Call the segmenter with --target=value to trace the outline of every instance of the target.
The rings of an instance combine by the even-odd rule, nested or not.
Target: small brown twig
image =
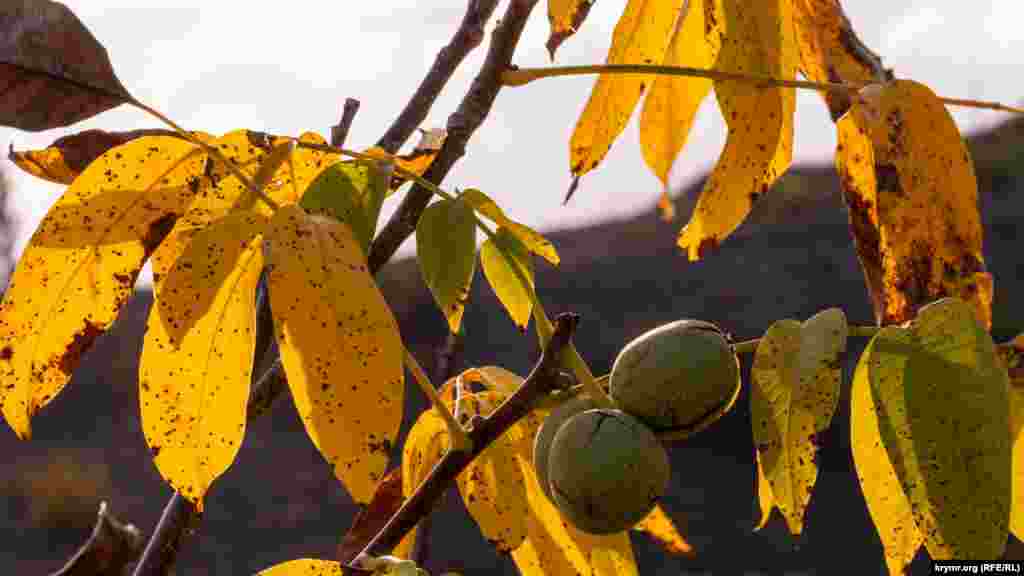
[[[128,565],[137,558],[145,542],[141,533],[134,525],[121,522],[110,513],[106,502],[100,502],[97,522],[89,538],[65,564],[62,568],[50,576],[93,576],[120,575]]]
[[[449,450],[434,467],[428,476],[356,558],[352,563],[357,568],[361,566],[363,560],[386,554],[392,550],[410,530],[435,507],[440,498],[462,470],[467,466],[487,447],[532,410],[537,400],[555,389],[560,383],[560,359],[563,350],[570,342],[579,321],[579,315],[564,312],[554,319],[554,332],[536,365],[518,389],[510,396],[488,417],[478,419],[469,433],[473,441],[472,451],[466,452]]]
[[[345,141],[355,116],[359,109],[360,105],[360,101],[353,98],[346,98],[343,108],[342,117],[337,125],[331,127],[330,141],[333,146],[341,147]]]
[[[468,0],[466,12],[460,25],[449,43],[439,51],[431,68],[403,109],[382,137],[378,140],[377,145],[392,154],[396,153],[426,118],[427,114],[443,88],[461,63],[470,52],[480,45],[484,37],[484,27],[496,8],[497,0]]]
[[[508,67],[529,15],[538,0],[510,0],[507,10],[493,32],[487,55],[479,72],[457,109],[448,119],[446,128],[448,135],[436,158],[422,177],[435,184],[439,184],[458,160],[465,154],[467,142],[488,115],[501,88],[501,75]],[[432,197],[432,191],[417,184],[408,192],[400,205],[375,240],[370,250],[369,263],[371,268],[379,267],[382,263],[388,261],[402,243],[414,232],[420,216]]]

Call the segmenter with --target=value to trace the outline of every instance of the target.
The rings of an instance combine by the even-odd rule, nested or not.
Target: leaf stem
[[[438,395],[434,386],[419,363],[407,348],[403,344],[404,361],[412,373],[418,385],[444,420],[452,440],[452,450],[463,452],[468,452],[472,450],[473,445],[472,441],[465,431],[448,409]]]
[[[501,80],[504,86],[521,86],[542,78],[598,74],[646,74],[697,77],[728,81],[744,82],[762,86],[787,87],[829,92],[842,92],[854,96],[868,84],[806,81],[783,79],[760,75],[731,72],[713,69],[658,65],[628,64],[606,64],[604,65],[584,65],[535,68],[510,68],[503,72]],[[995,102],[939,97],[942,102],[947,105],[988,109],[1013,113],[1024,113],[1024,108],[1010,106]]]

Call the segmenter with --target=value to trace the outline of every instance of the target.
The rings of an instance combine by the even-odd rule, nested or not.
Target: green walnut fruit
[[[553,501],[549,486],[548,467],[549,456],[551,443],[560,427],[571,417],[587,410],[598,408],[598,403],[589,397],[579,396],[563,402],[549,414],[539,428],[534,440],[533,453],[533,461],[539,484],[549,499]]]
[[[615,360],[610,376],[610,395],[620,409],[640,419],[659,435],[668,438],[682,438],[702,429],[719,418],[733,405],[740,389],[740,373],[738,360],[732,347],[717,326],[708,322],[686,319],[660,326],[638,337],[625,346]]]
[[[622,411],[611,409],[592,409],[573,415],[559,428],[552,440],[548,460],[549,487],[554,502],[564,517],[580,530],[592,534],[609,534],[627,530],[646,516],[666,490],[670,474],[670,465],[666,450],[650,429],[637,419]]]

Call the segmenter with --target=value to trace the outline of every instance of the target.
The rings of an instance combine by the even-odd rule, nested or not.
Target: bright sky
[[[371,146],[402,107],[462,18],[466,0],[380,0],[369,2],[290,0],[285,4],[266,4],[229,0],[71,0],[66,2],[107,48],[120,79],[133,95],[162,111],[187,128],[219,133],[242,127],[291,135],[314,129],[327,136],[329,125],[336,123],[345,97],[356,97],[362,104],[346,144],[351,148]],[[659,194],[659,183],[641,160],[635,117],[598,169],[585,177],[568,207],[560,206],[569,182],[568,141],[594,80],[591,76],[542,80],[524,87],[503,89],[487,121],[470,141],[467,154],[443,182],[446,189],[476,187],[490,194],[512,217],[542,230],[577,227],[650,209]],[[943,96],[1017,102],[1024,43],[1018,24],[1024,20],[1024,4],[1017,0],[964,1],[942,0],[845,1],[845,8],[861,38],[901,77],[916,78]],[[580,32],[560,47],[556,64],[603,63],[624,0],[599,0]],[[706,100],[686,149],[677,161],[672,176],[678,186],[710,169],[725,140],[724,126],[711,97]],[[830,161],[835,142],[832,124],[817,94],[802,92],[797,100],[796,162]],[[11,200],[19,217],[18,252],[62,189],[22,174],[3,158],[0,168],[14,184]],[[119,107],[73,127],[34,134],[0,128],[0,144],[13,143],[17,149],[44,147],[62,135],[90,128],[121,130],[158,126],[156,121],[129,107]],[[487,48],[481,45],[459,69],[423,127],[442,127],[469,85]],[[541,1],[526,29],[513,61],[520,66],[548,66],[546,2]],[[1000,120],[1004,114],[962,108],[952,110],[963,132]],[[381,217],[384,222],[396,205],[389,200]],[[410,254],[414,244],[410,240],[400,253]],[[502,13],[508,0],[501,1],[496,16]]]

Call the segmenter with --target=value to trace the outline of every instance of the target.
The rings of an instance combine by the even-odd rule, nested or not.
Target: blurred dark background
[[[563,260],[557,270],[538,260],[537,290],[550,314],[573,310],[583,316],[575,344],[598,374],[606,373],[622,344],[662,322],[685,317],[713,320],[740,340],[759,336],[775,319],[803,319],[826,307],[842,306],[852,324],[872,324],[871,308],[847,227],[847,215],[832,166],[795,167],[762,199],[744,225],[705,261],[690,264],[675,246],[675,235],[688,216],[701,182],[676,194],[680,219],[667,225],[651,213],[580,230],[549,233]],[[111,331],[89,353],[68,388],[34,420],[34,440],[20,443],[7,426],[0,426],[0,452],[8,455],[0,476],[0,574],[43,575],[56,570],[90,534],[100,500],[109,500],[114,514],[150,533],[170,493],[151,464],[138,421],[136,376],[143,326],[153,295],[139,290]],[[698,553],[696,560],[669,557],[642,535],[632,538],[643,575],[885,573],[882,551],[853,472],[847,410],[850,375],[865,341],[851,338],[840,407],[820,457],[821,469],[804,536],[797,540],[787,535],[778,513],[762,532],[751,532],[757,514],[754,460],[746,388],[735,409],[709,430],[671,448],[674,475],[664,505]],[[236,464],[212,487],[199,535],[186,543],[176,574],[251,574],[278,562],[300,557],[334,558],[337,545],[356,509],[307,438],[290,400],[284,399],[250,428]],[[980,186],[987,266],[996,277],[993,335],[1000,342],[1024,329],[1024,307],[1012,305],[1011,295],[1022,291],[1016,228],[1024,213],[1024,197],[1018,196],[1024,176],[1024,121],[1011,121],[969,138]],[[465,319],[467,337],[461,366],[498,364],[524,375],[539,354],[533,331],[524,336],[512,325],[478,271]],[[406,259],[385,267],[378,279],[399,320],[404,339],[429,372],[447,329],[419,275],[415,261]],[[435,574],[449,568],[468,574],[516,574],[513,563],[490,550],[456,497],[435,515],[428,568]],[[425,402],[410,382],[404,432]],[[927,556],[921,551],[911,568],[914,574],[928,573]],[[0,241],[0,251],[10,254],[9,232]],[[742,376],[748,382],[749,357]]]

